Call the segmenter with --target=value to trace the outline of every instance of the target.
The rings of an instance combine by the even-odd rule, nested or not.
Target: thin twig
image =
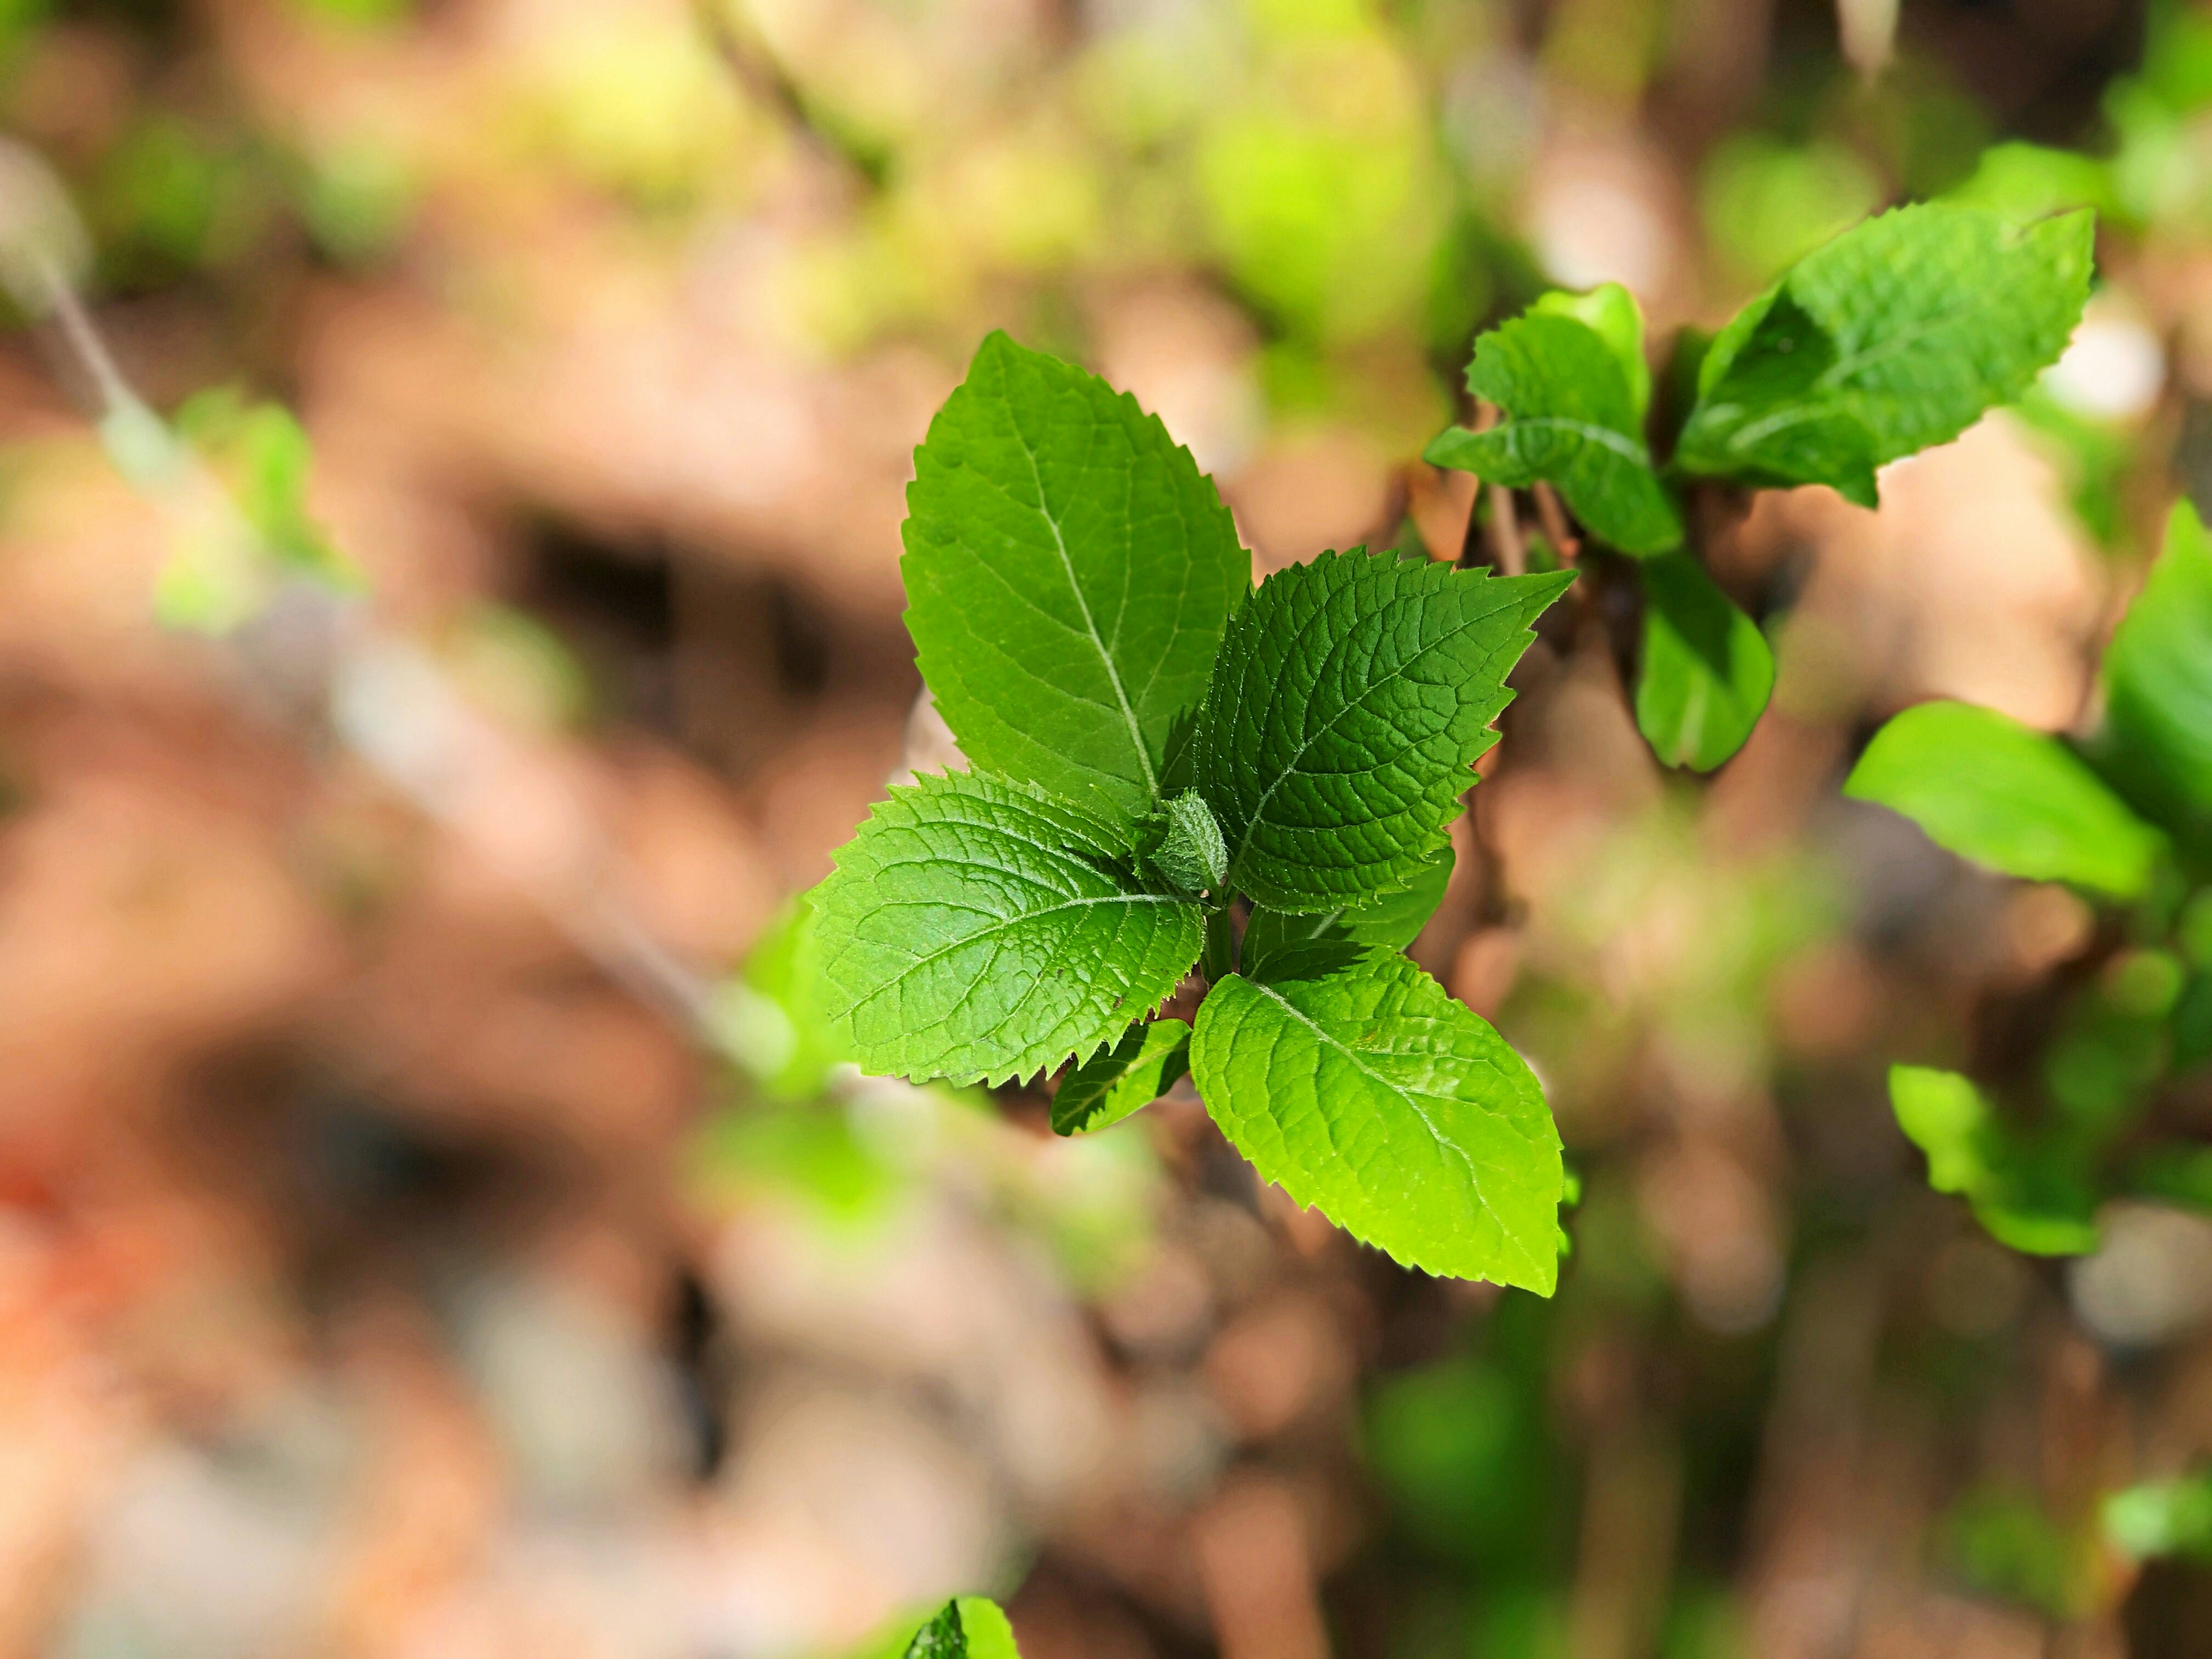
[[[1566,514],[1555,490],[1547,481],[1539,479],[1533,486],[1533,494],[1540,522],[1559,562],[1563,565],[1573,565],[1579,553],[1579,541],[1571,532]]]

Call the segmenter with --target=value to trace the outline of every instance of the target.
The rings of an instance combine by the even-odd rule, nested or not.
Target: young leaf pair
[[[868,1071],[961,1081],[1030,1079],[1076,1061],[1054,1104],[1062,1133],[1116,1121],[1190,1073],[1215,1121],[1267,1179],[1410,1266],[1550,1291],[1556,1279],[1560,1145],[1535,1079],[1488,1026],[1399,953],[1442,896],[1453,818],[1536,617],[1572,580],[1564,574],[1507,579],[1352,552],[1279,572],[1254,592],[1249,558],[1212,485],[1154,418],[1088,374],[992,336],[917,450],[902,566],[921,669],[973,771],[921,778],[876,807],[813,898],[817,945],[831,1012]],[[1202,957],[1211,985],[1194,1020],[1144,1023]],[[1251,901],[1240,968],[1232,901]]]
[[[2162,552],[2116,633],[2102,665],[2103,729],[2079,747],[1986,708],[1948,701],[1921,704],[1896,715],[1873,738],[1845,783],[1845,793],[1907,816],[1938,845],[2003,875],[2068,884],[2124,911],[2130,942],[2067,1010],[2048,1042],[2033,1091],[2043,1108],[2030,1128],[2001,1111],[1982,1087],[1955,1072],[1900,1066],[1891,1073],[1891,1098],[1901,1128],[1928,1155],[1931,1185],[1966,1198],[1986,1229],[2003,1243],[2036,1254],[2077,1254],[2096,1246],[2095,1206],[2106,1194],[2135,1192],[2212,1209],[2212,1152],[2191,1143],[2154,1141],[2116,1170],[2115,1152],[2133,1140],[2161,1085],[2212,1060],[2212,539],[2187,501],[2173,509]]]
[[[1425,458],[1510,489],[1550,482],[1593,538],[1637,560],[1646,605],[1636,707],[1639,726],[1662,763],[1710,771],[1741,748],[1772,692],[1774,659],[1760,631],[1686,552],[1674,486],[1700,477],[1757,488],[1826,483],[1860,506],[1875,506],[1877,467],[1957,436],[1991,406],[2017,399],[2065,345],[2085,304],[2092,263],[2093,217],[2081,211],[2023,226],[1979,209],[1929,204],[1895,210],[1861,224],[1802,259],[1705,345],[1696,362],[1695,395],[1661,467],[1650,445],[1650,386],[1640,312],[1624,289],[1545,295],[1526,314],[1480,337],[1467,377],[1470,391],[1502,415],[1489,430],[1449,429],[1431,444]]]

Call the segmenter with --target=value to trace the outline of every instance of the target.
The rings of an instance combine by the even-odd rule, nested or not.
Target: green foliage
[[[1134,843],[1125,830],[1029,785],[979,774],[928,775],[890,794],[839,855],[836,872],[816,890],[817,935],[831,1015],[868,1070],[959,1081],[1024,1079],[1091,1054],[1170,994],[1199,955],[1204,920],[1195,902],[1139,872]]]
[[[1889,807],[1912,819],[1940,846],[2006,874],[2038,880],[2064,881],[2118,897],[2136,897],[2146,891],[2158,866],[2165,838],[2137,817],[2087,765],[2057,738],[2033,730],[1995,711],[1958,702],[1932,702],[1905,710],[1879,731],[1844,783],[1846,795]]]
[[[1764,282],[1878,208],[1885,193],[1879,175],[1851,149],[1829,140],[1796,146],[1757,134],[1743,134],[1719,144],[1703,167],[1698,202],[1708,236],[1728,264],[1747,281]]]
[[[1493,1031],[1400,955],[1440,899],[1452,866],[1448,830],[1538,614],[1572,581],[1568,574],[1504,580],[1422,562],[1338,553],[1278,574],[1248,599],[1247,562],[1212,488],[1158,424],[1089,375],[992,336],[918,451],[904,563],[922,667],[976,772],[924,777],[879,803],[811,898],[824,1018],[870,1071],[995,1083],[1078,1062],[1054,1097],[1054,1128],[1070,1134],[1120,1121],[1192,1070],[1210,1110],[1267,1177],[1407,1263],[1551,1291],[1559,1261],[1561,1148],[1535,1078]],[[1196,1021],[1143,1022],[1201,956],[1210,988]],[[1235,972],[1238,892],[1255,902],[1249,977]],[[1614,301],[1600,296],[1589,313],[1613,339],[1634,346]],[[1582,332],[1625,380],[1606,341],[1585,322],[1555,319]]]
[[[1158,796],[1173,720],[1201,695],[1230,611],[1249,585],[1249,560],[1211,483],[1156,419],[1094,377],[994,334],[979,349],[967,379],[938,414],[916,455],[902,565],[921,668],[963,750],[977,767],[1034,782],[1107,817],[1129,821]]]
[[[997,1604],[984,1598],[963,1596],[949,1602],[922,1626],[903,1650],[903,1659],[1019,1659],[1011,1627]]]
[[[2198,843],[2212,833],[2212,543],[2194,507],[2184,499],[2170,515],[2163,550],[2115,634],[2103,665],[2107,712],[2104,756],[2128,792]]]
[[[1441,1275],[1484,1278],[1550,1294],[1559,1271],[1557,1210],[1564,1191],[1560,1144],[1535,1077],[1492,1028],[1402,956],[1314,946],[1273,957],[1266,981],[1233,975],[1217,985],[1201,1006],[1191,1044],[1192,1074],[1217,1123],[1265,1177],[1405,1264]]]
[[[1641,319],[1626,290],[1616,286],[1587,296],[1580,305],[1542,301],[1528,313],[1480,337],[1467,377],[1470,391],[1499,407],[1504,418],[1486,432],[1451,428],[1431,444],[1425,459],[1514,488],[1546,479],[1555,483],[1571,509],[1593,534],[1626,553],[1654,554],[1679,544],[1683,531],[1679,515],[1655,471],[1642,434],[1650,380],[1643,360]]]
[[[1673,554],[1645,562],[1640,570],[1645,597],[1642,657],[1636,694],[1637,724],[1659,759],[1666,764],[1710,772],[1740,750],[1767,704],[1776,677],[1773,653],[1755,623],[1732,603],[1688,555]]]
[[[1310,914],[1285,913],[1261,904],[1254,908],[1243,938],[1243,960],[1246,969],[1257,973],[1268,958],[1284,949],[1324,942],[1400,950],[1410,945],[1441,903],[1454,869],[1454,854],[1448,842],[1425,866],[1407,887],[1340,910]]]
[[[1180,1019],[1162,1018],[1147,1024],[1133,1024],[1112,1049],[1103,1051],[1064,1078],[1052,1100],[1051,1121],[1054,1133],[1066,1136],[1109,1127],[1163,1096],[1188,1069],[1189,1024]]]
[[[1984,210],[1926,204],[1891,211],[1846,233],[1807,258],[1740,314],[1715,341],[1700,369],[1699,396],[1679,441],[1674,464],[1683,471],[1760,485],[1829,484],[1863,506],[1875,504],[1875,467],[1958,435],[1991,406],[2016,398],[2063,348],[2087,298],[2094,216],[2081,210],[2022,227]]]
[[[2100,1520],[2105,1538],[2117,1552],[2133,1560],[2177,1555],[2198,1560],[2212,1559],[2212,1479],[2199,1472],[2177,1480],[2139,1484],[2110,1495],[2102,1505]]]
[[[1496,740],[1489,724],[1510,701],[1504,678],[1530,641],[1529,624],[1571,581],[1567,574],[1508,579],[1356,554],[1328,556],[1273,576],[1230,624],[1201,714],[1196,739],[1198,782],[1227,839],[1231,883],[1260,902],[1286,912],[1320,913],[1407,885],[1437,854],[1474,761]]]
[[[2072,1158],[2043,1156],[2014,1138],[1972,1080],[1953,1072],[1898,1065],[1888,1076],[1893,1108],[1901,1130],[1928,1156],[1929,1184],[1937,1191],[1966,1197],[1983,1227],[2001,1243],[2027,1254],[2055,1255],[2081,1254],[2094,1249],[2098,1240],[2090,1194]]]

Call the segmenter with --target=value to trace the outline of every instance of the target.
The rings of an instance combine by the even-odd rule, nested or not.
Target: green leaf
[[[783,1100],[810,1100],[820,1094],[835,1066],[851,1059],[823,1009],[823,987],[811,909],[803,896],[788,902],[757,938],[738,973],[718,988],[713,1018],[715,1033],[724,1050],[751,1073],[767,1095]]]
[[[919,1631],[905,1650],[904,1659],[1019,1659],[1011,1628],[1003,1613],[994,1602],[981,1597],[961,1597],[949,1602]]]
[[[1170,994],[1200,953],[1203,917],[1190,900],[1140,878],[1127,831],[1028,786],[973,773],[925,776],[878,804],[811,898],[829,1013],[870,1073],[967,1081],[1030,1076],[1091,1054]]]
[[[1504,678],[1530,641],[1529,624],[1572,580],[1571,573],[1500,579],[1445,566],[1365,556],[1356,551],[1277,572],[1231,621],[1200,715],[1197,779],[1228,843],[1231,882],[1263,905],[1297,913],[1327,912],[1408,884],[1437,852],[1475,759],[1496,740],[1489,724],[1510,699]]]
[[[1276,957],[1266,981],[1235,975],[1217,983],[1200,1007],[1190,1054],[1196,1085],[1215,1121],[1264,1178],[1406,1265],[1443,1276],[1487,1279],[1550,1294],[1557,1280],[1561,1146],[1536,1078],[1494,1030],[1407,958],[1382,950],[1306,949]]]
[[[2170,514],[2163,550],[2112,638],[2103,667],[2106,695],[2106,750],[2123,785],[2150,810],[2203,838],[2212,831],[2212,542],[2194,507],[2184,499]]]
[[[940,410],[916,454],[902,566],[921,669],[963,752],[978,768],[1029,781],[1116,820],[1132,820],[1158,796],[1176,718],[1200,696],[1231,608],[1249,589],[1250,562],[1212,485],[1158,421],[1094,376],[993,333],[979,349],[966,380]]]
[[[1649,408],[1652,387],[1650,370],[1645,354],[1644,319],[1633,295],[1620,283],[1607,283],[1582,294],[1556,289],[1542,295],[1528,307],[1529,314],[1562,316],[1584,324],[1603,340],[1621,368],[1630,390],[1632,407],[1640,432],[1642,421]]]
[[[1917,823],[1939,846],[2006,874],[2031,879],[2068,882],[2123,899],[2139,896],[2149,887],[2165,843],[2160,833],[2142,821],[2064,744],[1991,710],[1958,702],[1932,702],[1904,711],[1878,732],[1843,786],[1845,795],[1890,807]]]
[[[1542,479],[1554,482],[1575,514],[1595,537],[1626,552],[1647,555],[1678,545],[1683,534],[1679,515],[1654,470],[1643,435],[1643,415],[1650,391],[1648,368],[1632,378],[1625,359],[1642,365],[1640,317],[1629,340],[1619,302],[1591,295],[1584,302],[1603,326],[1542,306],[1479,338],[1467,382],[1477,397],[1498,404],[1505,418],[1484,433],[1451,428],[1431,443],[1425,456],[1431,464],[1472,471],[1486,480],[1518,489]]]
[[[1189,1024],[1179,1019],[1165,1018],[1132,1027],[1112,1050],[1103,1051],[1063,1079],[1052,1099],[1050,1120],[1054,1133],[1063,1135],[1089,1133],[1111,1126],[1162,1097],[1188,1068]]]
[[[1678,443],[1674,463],[1684,471],[1771,485],[1827,483],[1862,506],[1875,505],[1875,467],[1957,436],[1991,406],[2014,400],[2064,348],[2086,301],[2093,261],[2094,216],[2081,210],[2023,226],[1980,209],[1923,204],[1872,218],[1809,255],[1729,324],[1708,352],[1700,376],[1699,397]]]
[[[1716,586],[1696,560],[1684,553],[1648,560],[1641,568],[1645,595],[1642,660],[1636,696],[1638,725],[1662,763],[1709,772],[1741,749],[1766,705],[1776,678],[1773,654],[1758,625]]]
[[[1165,802],[1163,811],[1165,827],[1164,837],[1152,859],[1158,866],[1180,890],[1194,894],[1219,890],[1227,878],[1227,854],[1221,831],[1202,795],[1194,789],[1187,789]]]
[[[1888,1076],[1893,1112],[1902,1131],[1928,1158],[1930,1188],[1968,1198],[1978,1222],[1999,1242],[2024,1253],[2051,1255],[2082,1254],[2095,1249],[2098,1240],[2089,1196],[2080,1183],[2076,1158],[2037,1158],[2009,1136],[1980,1091],[1964,1075],[1934,1068],[1896,1065]]]
[[[2201,1560],[2212,1559],[2212,1479],[2202,1472],[2175,1480],[2136,1485],[2108,1496],[2101,1506],[2100,1519],[2105,1537],[2118,1553],[2135,1561],[2177,1554]]]
[[[1333,943],[1401,950],[1410,945],[1441,903],[1454,869],[1455,854],[1448,841],[1421,869],[1411,885],[1340,910],[1303,915],[1285,913],[1261,904],[1254,907],[1243,939],[1243,960],[1247,970],[1260,975],[1267,960],[1284,950],[1308,945]]]

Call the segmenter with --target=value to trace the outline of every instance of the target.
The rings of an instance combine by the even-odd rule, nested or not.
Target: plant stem
[[[1201,969],[1209,983],[1215,983],[1236,971],[1237,963],[1237,944],[1231,910],[1226,905],[1207,915]]]

